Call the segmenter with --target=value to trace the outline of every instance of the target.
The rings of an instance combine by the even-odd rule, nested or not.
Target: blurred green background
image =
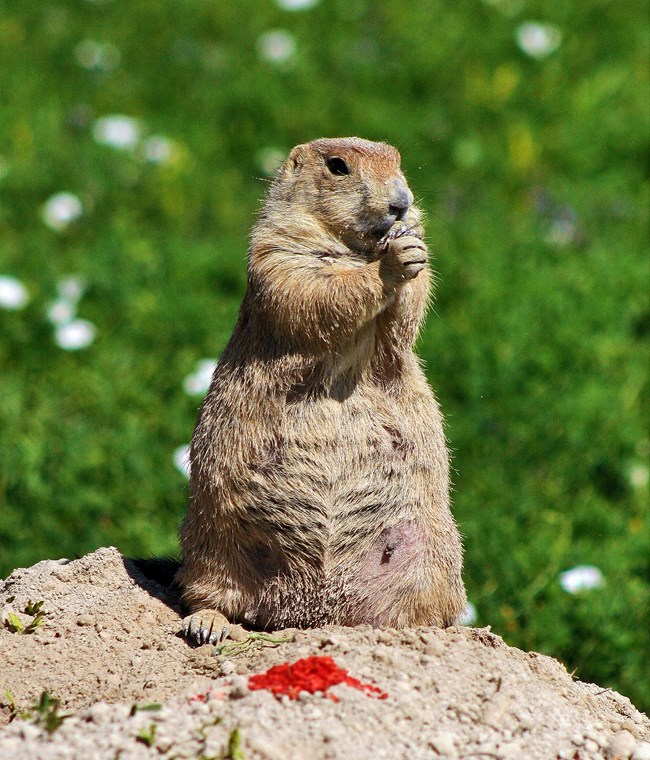
[[[455,512],[466,540],[466,581],[479,625],[489,625],[512,645],[556,655],[580,678],[619,689],[642,708],[650,708],[650,532],[648,524],[650,285],[648,238],[649,27],[645,2],[614,1],[440,0],[237,0],[51,0],[41,3],[17,0],[0,10],[0,575],[43,558],[73,557],[110,543],[131,555],[177,553],[177,530],[187,500],[187,481],[173,460],[190,438],[203,386],[196,362],[218,357],[229,337],[244,288],[247,236],[275,162],[295,144],[321,136],[357,135],[394,144],[402,151],[405,172],[428,217],[428,238],[440,284],[418,348],[445,412],[455,465]],[[585,577],[561,574],[583,565],[595,566]]]

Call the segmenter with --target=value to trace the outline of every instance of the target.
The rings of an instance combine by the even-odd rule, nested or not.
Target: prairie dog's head
[[[300,212],[309,214],[348,247],[357,250],[375,249],[377,243],[396,222],[407,220],[412,224],[418,220],[413,208],[413,196],[400,169],[400,153],[390,145],[353,138],[320,139],[295,147],[279,171],[271,192],[271,198],[281,199]]]

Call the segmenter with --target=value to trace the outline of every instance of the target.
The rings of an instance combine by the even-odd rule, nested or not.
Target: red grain
[[[292,699],[297,699],[301,690],[310,693],[321,692],[333,701],[338,702],[338,698],[326,691],[331,687],[342,683],[357,689],[369,696],[381,699],[386,699],[388,695],[372,684],[365,684],[349,675],[346,670],[337,666],[331,657],[323,656],[311,656],[297,661],[292,664],[285,663],[272,667],[264,673],[254,675],[249,677],[248,684],[250,690],[266,689],[278,697],[285,695]]]

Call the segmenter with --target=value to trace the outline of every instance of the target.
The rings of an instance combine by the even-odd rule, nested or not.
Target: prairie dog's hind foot
[[[218,644],[225,640],[230,634],[231,630],[231,624],[224,615],[213,609],[201,609],[183,618],[181,626],[181,633],[189,642],[197,645],[212,644]]]

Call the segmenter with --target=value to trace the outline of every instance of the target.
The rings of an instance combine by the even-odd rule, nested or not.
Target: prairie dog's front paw
[[[409,228],[402,228],[395,231],[391,230],[385,238],[384,247],[384,261],[390,272],[400,281],[411,280],[426,266],[427,258],[427,248],[423,241]]]
[[[207,644],[217,644],[224,640],[228,637],[230,630],[230,623],[222,614],[214,610],[208,609],[203,609],[185,617],[182,621],[181,633],[192,643],[200,645]]]

